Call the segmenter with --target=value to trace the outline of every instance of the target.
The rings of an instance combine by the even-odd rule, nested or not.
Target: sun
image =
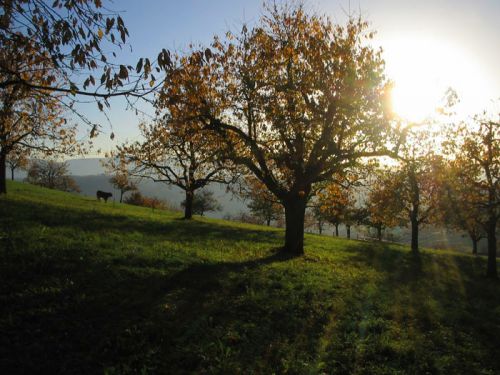
[[[392,104],[394,112],[402,118],[409,121],[420,122],[434,115],[438,107],[442,106],[445,92],[450,87],[457,91],[460,101],[454,110],[461,115],[466,116],[479,112],[487,106],[489,100],[493,95],[483,71],[472,56],[451,43],[432,38],[428,39],[419,36],[394,39],[384,44],[387,76],[394,82],[392,94]]]

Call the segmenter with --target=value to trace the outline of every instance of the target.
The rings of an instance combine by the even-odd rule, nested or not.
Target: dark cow
[[[104,192],[99,190],[96,192],[96,196],[99,201],[100,201],[102,197],[106,203],[108,199],[108,198],[112,197],[112,193],[108,192]]]

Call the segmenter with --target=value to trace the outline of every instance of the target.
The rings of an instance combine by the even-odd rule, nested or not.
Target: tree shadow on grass
[[[403,368],[412,373],[476,373],[480,370],[493,373],[500,368],[500,353],[495,343],[500,335],[500,292],[497,282],[492,282],[484,277],[485,261],[476,257],[424,251],[417,255],[382,244],[372,243],[360,243],[350,250],[356,254],[351,259],[361,269],[374,269],[379,278],[353,293],[350,304],[350,311],[343,316],[357,316],[357,324],[345,317],[338,324],[345,327],[347,340],[329,347],[330,352],[336,350],[345,353],[345,362],[352,365],[342,369],[347,372],[354,371],[353,364],[361,362],[365,365],[375,361],[387,367],[387,372]],[[359,346],[371,348],[359,356]]]
[[[457,257],[451,264],[447,258],[423,253],[419,259],[412,258],[411,254],[382,245],[360,242],[350,248],[355,256],[349,258],[349,280],[336,284],[315,284],[310,275],[330,265],[291,259],[273,249],[268,256],[241,262],[219,262],[190,257],[185,259],[153,258],[116,251],[110,259],[81,243],[71,243],[60,249],[43,246],[32,249],[19,238],[12,251],[0,252],[0,331],[0,368],[9,373],[102,373],[105,369],[111,373],[283,373],[333,373],[410,371],[414,373],[469,372],[500,367],[495,352],[500,323],[493,313],[498,310],[498,292],[476,276],[483,264],[467,257]],[[74,211],[15,202],[5,211],[14,210],[20,228],[29,223],[94,232],[137,232],[142,235],[196,242],[208,238],[275,242],[280,233],[241,229],[200,222],[168,221],[164,223],[89,211]],[[357,266],[361,276],[350,276]]]
[[[70,250],[62,260],[56,253],[52,260],[60,265],[41,274],[22,275],[9,272],[8,279],[2,279],[1,303],[7,306],[1,315],[0,324],[2,329],[0,366],[9,373],[101,373],[105,369],[119,373],[147,371],[165,373],[182,373],[205,369],[223,359],[226,342],[225,330],[240,319],[239,312],[234,309],[234,301],[247,293],[246,285],[248,276],[232,285],[229,278],[278,262],[289,261],[289,257],[273,248],[270,256],[243,262],[223,263],[186,263],[144,262],[143,258],[128,257],[126,262],[108,261],[95,257],[81,261],[82,252]],[[4,270],[24,264],[26,270],[39,261],[38,257],[47,257],[46,253],[27,252],[10,257],[4,252],[1,265]],[[293,331],[279,333],[293,338]],[[252,315],[256,325],[262,317]]]

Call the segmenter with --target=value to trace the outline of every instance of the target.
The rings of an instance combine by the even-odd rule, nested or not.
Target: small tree
[[[283,209],[280,203],[276,199],[274,195],[257,179],[251,176],[245,177],[245,184],[242,190],[241,194],[245,199],[249,200],[248,207],[253,216],[263,219],[267,226],[269,226],[273,220],[277,220],[283,215]]]
[[[430,133],[422,130],[418,132],[413,132],[408,134],[406,143],[402,148],[399,165],[387,173],[384,188],[388,190],[384,193],[393,196],[391,211],[400,213],[396,218],[402,222],[409,223],[411,230],[411,251],[417,255],[419,251],[419,230],[422,225],[428,224],[436,218],[442,193],[442,181],[443,165],[442,158],[429,151],[433,149],[432,142],[434,138]]]
[[[215,198],[213,192],[207,190],[203,190],[198,194],[196,194],[193,200],[192,205],[192,212],[199,215],[204,216],[204,212],[218,211],[222,210],[220,205]],[[181,203],[181,207],[185,208],[186,204],[185,200]]]
[[[58,162],[54,160],[35,160],[32,161],[28,170],[27,179],[29,183],[52,189],[55,189],[70,192],[79,192],[80,190],[73,178],[68,173],[68,162]]]
[[[325,219],[327,221],[335,227],[335,236],[339,237],[339,225],[344,222],[345,218],[346,218],[348,209],[354,207],[354,202],[352,196],[347,188],[337,181],[336,183],[331,183],[325,186],[318,194],[318,204],[320,212]]]
[[[472,244],[472,254],[477,256],[478,248],[478,242],[486,236],[485,225],[487,218],[485,211],[479,207],[477,203],[487,199],[484,195],[485,191],[475,186],[465,185],[461,176],[463,172],[461,167],[456,160],[451,160],[446,170],[443,188],[444,192],[442,199],[440,201],[440,221],[445,225],[454,229],[466,232],[470,237]]]
[[[114,175],[110,178],[110,182],[114,187],[120,191],[120,198],[119,202],[122,203],[123,199],[123,195],[127,192],[137,190],[137,186],[135,182],[131,180],[127,172],[121,171],[116,171]]]
[[[371,227],[375,228],[377,232],[377,238],[380,242],[382,239],[382,234],[385,229],[404,224],[399,218],[400,213],[398,205],[393,202],[395,198],[390,189],[386,188],[389,183],[390,185],[391,175],[390,170],[382,169],[374,169],[371,174],[368,185],[368,192],[365,204],[367,216],[366,219],[366,224]]]
[[[18,145],[11,150],[7,156],[7,166],[10,170],[11,174],[11,180],[14,180],[14,173],[16,169],[27,170],[29,163],[30,149],[21,147]]]
[[[321,235],[323,231],[324,223],[325,225],[326,218],[319,205],[316,204],[311,207],[312,215],[316,222],[317,229],[319,234]]]

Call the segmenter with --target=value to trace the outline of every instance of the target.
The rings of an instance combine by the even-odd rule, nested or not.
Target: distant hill
[[[73,159],[67,160],[69,167],[69,172],[73,175],[84,176],[105,174],[105,169],[101,166],[101,161],[105,159],[101,158],[89,158],[87,159]]]

